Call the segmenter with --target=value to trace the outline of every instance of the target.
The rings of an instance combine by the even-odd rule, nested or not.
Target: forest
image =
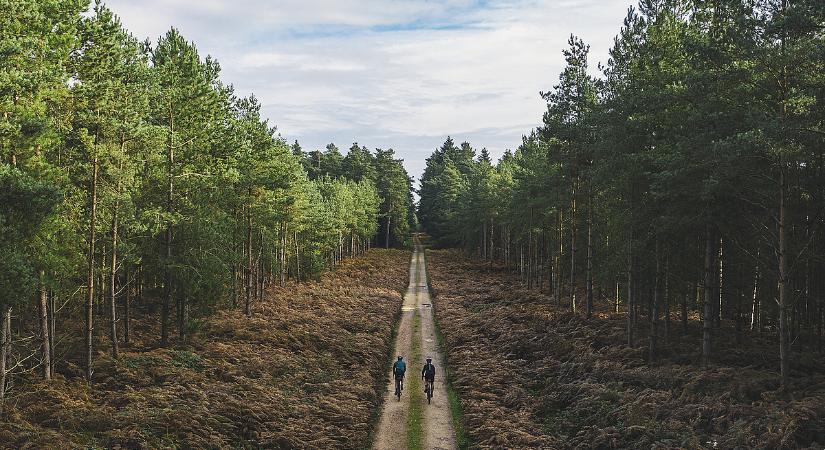
[[[469,448],[820,448],[825,439],[823,328],[825,324],[825,48],[825,3],[818,1],[759,0],[671,1],[642,0],[637,8],[630,8],[605,62],[594,68],[588,61],[590,46],[573,34],[563,55],[566,63],[554,86],[540,94],[547,104],[539,126],[524,136],[520,146],[494,163],[488,151],[449,139],[428,158],[420,187],[419,220],[440,250],[428,251],[428,268],[435,307]],[[484,367],[484,376],[455,368]]]
[[[449,448],[815,448],[825,442],[825,4],[820,0],[641,0],[627,11],[605,62],[593,64],[586,40],[572,34],[563,53],[564,69],[536,98],[546,110],[513,151],[498,152],[449,138],[428,157],[417,187],[393,148],[343,147],[307,148],[283,135],[265,114],[265,102],[222,79],[221,64],[173,28],[153,41],[137,39],[103,3],[84,0],[0,0],[0,448],[365,448],[375,444],[382,413],[391,433],[417,449],[426,433],[444,435]],[[418,391],[394,399],[396,417],[387,413],[392,360],[402,352],[415,372],[424,348],[441,366],[433,405]]]
[[[734,339],[740,348],[747,348],[756,336],[767,335],[776,341],[769,355],[783,388],[804,384],[805,365],[810,358],[822,359],[825,312],[825,45],[825,3],[818,1],[757,0],[673,1],[642,0],[637,8],[630,8],[605,64],[595,77],[588,62],[589,45],[572,35],[564,52],[566,64],[553,88],[540,94],[547,103],[541,126],[530,132],[517,149],[493,163],[486,148],[477,153],[468,142],[458,145],[450,138],[428,158],[420,189],[419,221],[440,247],[461,247],[490,262],[516,271],[526,288],[551,294],[556,304],[588,318],[608,310],[626,316],[625,344],[647,347],[647,361],[656,362],[676,333],[686,333],[691,321],[701,320],[701,332],[690,348],[697,364],[710,365],[727,355],[717,354],[723,340]]]
[[[261,114],[261,103],[254,95],[238,96],[232,85],[220,79],[221,67],[216,59],[203,55],[174,27],[155,42],[137,40],[105,5],[77,0],[0,1],[0,255],[0,307],[2,314],[0,369],[0,399],[34,377],[49,380],[56,372],[69,377],[80,368],[87,382],[94,383],[96,362],[107,353],[114,359],[135,340],[161,347],[186,344],[190,335],[203,327],[206,319],[225,310],[238,310],[250,317],[268,288],[295,280],[317,280],[323,272],[374,247],[403,247],[415,222],[410,178],[392,149],[371,151],[354,143],[345,156],[333,143],[322,150],[304,151],[297,141],[289,145]]]

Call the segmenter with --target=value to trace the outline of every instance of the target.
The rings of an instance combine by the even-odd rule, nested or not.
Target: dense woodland
[[[371,246],[403,246],[414,220],[409,176],[391,149],[374,151],[354,143],[345,156],[331,143],[324,151],[303,152],[299,144],[288,145],[261,115],[261,104],[254,96],[240,97],[220,77],[220,64],[210,56],[203,57],[174,27],[154,44],[134,38],[105,6],[78,0],[1,0],[0,5],[0,306],[2,310],[2,354],[0,358],[0,399],[18,376],[38,375],[48,380],[57,366],[68,362],[84,368],[86,379],[93,380],[94,361],[103,349],[117,359],[120,345],[129,344],[136,332],[131,326],[136,309],[160,325],[154,340],[160,346],[183,342],[205,317],[225,308],[242,308],[248,316],[268,285],[314,278],[346,257],[361,254]]]
[[[825,3],[819,0],[695,0],[642,0],[637,9],[631,7],[599,76],[588,66],[588,45],[571,35],[559,83],[540,95],[548,102],[542,125],[524,137],[522,145],[493,164],[484,148],[478,156],[467,142],[458,146],[450,138],[430,156],[420,184],[419,220],[441,246],[459,246],[514,269],[528,288],[552,293],[556,302],[590,318],[596,305],[627,315],[626,341],[631,346],[649,346],[648,359],[654,361],[673,334],[687,331],[690,319],[702,319],[701,339],[696,339],[697,363],[714,363],[721,333],[738,342],[746,333],[760,333],[776,337],[775,367],[784,387],[791,383],[801,352],[822,351],[825,310],[825,78]]]

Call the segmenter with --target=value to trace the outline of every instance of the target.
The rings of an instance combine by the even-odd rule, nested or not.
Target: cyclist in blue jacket
[[[399,355],[397,359],[393,365],[392,370],[394,376],[396,388],[395,395],[399,395],[403,388],[403,381],[406,370],[406,364],[403,360],[403,357]]]

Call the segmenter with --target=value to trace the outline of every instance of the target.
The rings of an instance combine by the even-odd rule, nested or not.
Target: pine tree
[[[217,123],[211,120],[216,111],[217,93],[213,88],[219,68],[211,59],[202,62],[193,44],[188,43],[174,27],[162,37],[152,52],[152,62],[158,88],[151,102],[153,123],[162,128],[165,134],[166,167],[162,173],[155,173],[166,190],[159,196],[164,204],[162,216],[164,231],[163,269],[164,288],[161,323],[161,345],[167,345],[169,340],[170,314],[175,288],[175,279],[182,273],[175,273],[176,260],[173,245],[175,229],[192,205],[185,203],[189,192],[196,192],[196,182],[203,169],[209,169],[209,153],[204,151],[209,137],[208,131]],[[187,310],[186,299],[178,295],[177,301],[180,333],[184,335]]]

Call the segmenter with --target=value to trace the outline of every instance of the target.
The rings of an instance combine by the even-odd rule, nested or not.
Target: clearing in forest
[[[374,442],[374,448],[379,450],[418,447],[429,450],[457,448],[447,393],[444,358],[437,342],[433,312],[428,287],[423,248],[417,235],[414,239],[415,246],[410,265],[409,286],[405,295],[397,335],[395,351],[385,367],[390,368],[397,355],[403,355],[407,363],[405,389],[399,402],[394,395],[394,381],[390,376],[384,396],[384,407]],[[413,392],[413,388],[423,390],[423,384],[413,382],[420,379],[424,358],[430,356],[437,370],[432,403],[427,405],[423,392]]]

